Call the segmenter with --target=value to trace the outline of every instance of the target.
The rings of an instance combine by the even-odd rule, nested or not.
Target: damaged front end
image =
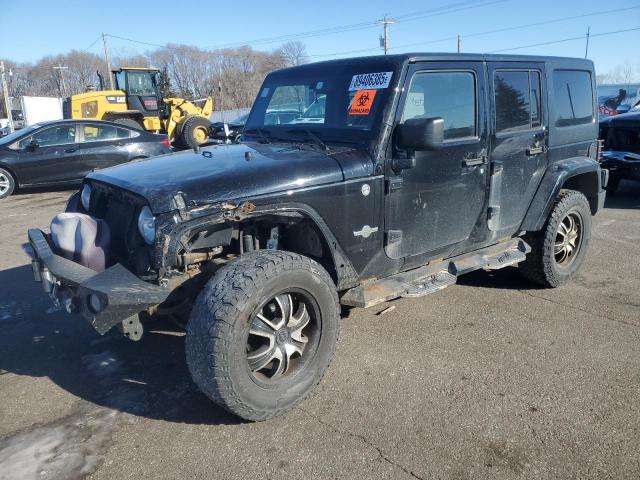
[[[142,281],[119,263],[113,265],[100,272],[75,262],[53,251],[48,235],[38,229],[29,229],[28,234],[29,242],[26,249],[32,258],[32,265],[35,280],[41,282],[45,292],[50,295],[56,305],[63,307],[70,313],[80,313],[91,323],[98,333],[103,334],[120,323],[125,334],[134,341],[141,336],[142,330],[139,324],[138,313],[154,305],[162,303],[170,293],[168,289]]]
[[[238,204],[228,203],[186,204],[178,193],[175,197],[175,209],[159,218],[155,236],[146,241],[137,229],[137,221],[146,204],[142,199],[127,192],[104,184],[92,183],[93,193],[84,205],[79,191],[70,198],[64,213],[54,216],[49,234],[39,229],[28,229],[28,241],[24,248],[31,258],[34,277],[57,306],[72,314],[82,314],[101,335],[117,325],[129,339],[140,340],[143,330],[139,317],[140,312],[163,312],[184,301],[183,294],[195,276],[203,278],[210,275],[211,266],[224,261],[218,258],[232,243],[237,247],[241,235],[236,224],[251,214],[256,206],[249,202]],[[197,275],[205,270],[208,275]]]

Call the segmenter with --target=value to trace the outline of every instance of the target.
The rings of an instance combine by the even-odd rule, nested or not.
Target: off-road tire
[[[143,126],[137,121],[131,118],[117,118],[112,121],[115,123],[128,127],[138,130],[144,130]]]
[[[531,246],[531,252],[527,255],[526,260],[519,264],[519,270],[525,278],[540,285],[553,288],[560,286],[571,280],[583,263],[589,244],[591,233],[591,213],[588,201],[583,193],[573,190],[562,190],[558,196],[552,209],[541,231],[527,233],[524,237],[525,241]],[[565,268],[559,268],[554,255],[554,246],[559,225],[570,212],[576,212],[581,218],[581,236],[579,250],[570,265]]]
[[[15,180],[10,172],[4,169],[0,168],[0,199],[8,197],[14,192],[15,188]]]
[[[197,299],[187,326],[186,343],[186,359],[193,380],[210,399],[230,412],[246,420],[261,421],[285,413],[300,403],[319,382],[327,369],[334,353],[339,331],[340,308],[334,283],[324,268],[310,258],[290,252],[273,250],[262,250],[246,253],[234,262],[224,266],[210,279]],[[319,335],[316,347],[306,362],[305,367],[276,388],[266,388],[255,381],[246,365],[247,347],[246,339],[251,315],[274,293],[291,287],[303,290],[312,296],[320,311]]]
[[[205,128],[208,133],[212,122],[201,116],[191,116],[185,120],[180,129],[179,136],[179,142],[181,146],[188,149],[190,148],[194,148],[208,141],[209,137],[203,142],[199,143],[195,137],[195,133],[198,128]]]
[[[621,178],[615,175],[610,175],[606,188],[607,194],[612,195],[616,193],[619,188]]]

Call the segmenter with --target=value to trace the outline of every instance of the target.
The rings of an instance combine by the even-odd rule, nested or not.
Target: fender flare
[[[558,162],[550,166],[545,173],[531,202],[521,225],[520,229],[524,231],[536,231],[541,230],[548,216],[561,189],[568,184],[572,184],[571,187],[583,193],[589,201],[592,213],[595,214],[599,208],[599,197],[602,191],[602,179],[600,165],[597,161],[589,157],[572,157]]]
[[[329,248],[333,265],[337,290],[341,291],[359,285],[359,277],[348,256],[332,232],[319,213],[309,205],[302,203],[292,202],[256,205],[249,213],[238,213],[247,202],[240,202],[235,211],[216,208],[205,215],[185,221],[169,232],[162,232],[170,238],[164,249],[168,258],[174,258],[181,244],[181,240],[192,231],[210,225],[222,225],[228,222],[235,222],[239,223],[245,220],[258,218],[262,216],[274,216],[306,218],[312,221],[322,236],[325,243]]]

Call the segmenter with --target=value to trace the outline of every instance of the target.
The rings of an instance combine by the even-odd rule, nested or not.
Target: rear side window
[[[130,130],[113,126],[83,125],[84,139],[84,143],[89,142],[104,141],[129,138],[131,134]]]
[[[540,75],[538,71],[525,71],[496,71],[494,75],[495,105],[495,117],[496,133],[505,132],[516,132],[540,127],[542,123],[542,111],[541,96]]]
[[[414,75],[405,103],[402,117],[402,121],[413,118],[426,118],[441,117],[444,121],[444,140],[453,140],[476,136],[476,99],[475,76],[470,72],[419,72]]]
[[[557,70],[553,72],[554,94],[555,108],[556,112],[555,125],[559,127],[587,124],[591,123],[594,118],[592,82],[590,72],[573,70]]]

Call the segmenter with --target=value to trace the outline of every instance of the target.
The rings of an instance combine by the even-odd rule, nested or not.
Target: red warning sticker
[[[360,90],[356,91],[356,93],[350,106],[348,112],[349,115],[367,115],[370,113],[377,90],[374,89],[370,90]]]

